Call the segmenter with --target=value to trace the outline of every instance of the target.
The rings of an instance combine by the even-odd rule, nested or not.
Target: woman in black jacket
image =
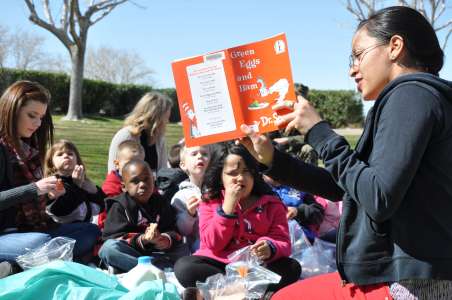
[[[325,168],[319,168],[299,162],[273,148],[268,139],[243,125],[242,130],[250,137],[242,141],[261,163],[268,166],[268,175],[287,185],[334,200],[343,198],[343,212],[337,238],[337,260],[338,272],[296,283],[279,292],[273,299],[355,299],[363,296],[372,299],[452,299],[452,185],[452,83],[439,78],[438,74],[443,65],[443,54],[432,26],[419,12],[407,7],[389,7],[379,11],[360,23],[352,41],[352,54],[350,58],[350,76],[354,78],[364,100],[376,99],[373,109],[368,114],[363,133],[354,151],[344,138],[336,134],[303,97],[296,102],[287,101],[273,109],[293,108],[293,112],[280,117],[279,124],[287,123],[286,130],[297,129],[317,152],[324,162]]]
[[[87,223],[69,224],[58,225],[54,223],[46,213],[46,194],[56,191],[56,185],[57,179],[53,176],[43,178],[42,163],[47,147],[53,140],[53,126],[49,108],[50,94],[46,89],[36,82],[24,81],[18,81],[7,88],[0,99],[0,243],[0,261],[14,262],[17,257],[30,249],[37,248],[55,236],[66,236],[76,240],[73,254],[76,259],[81,258],[90,253],[100,233],[96,225]]]

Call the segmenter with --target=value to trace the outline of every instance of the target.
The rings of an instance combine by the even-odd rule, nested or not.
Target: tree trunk
[[[85,53],[85,49],[79,49],[76,44],[71,47],[71,62],[72,66],[71,73],[70,85],[69,102],[67,114],[64,118],[66,120],[80,120],[82,117],[82,95],[83,79],[84,63]]]

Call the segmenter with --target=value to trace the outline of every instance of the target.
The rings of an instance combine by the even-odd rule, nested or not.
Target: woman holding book
[[[242,125],[242,129],[249,137],[241,141],[257,159],[268,167],[267,174],[273,178],[299,189],[334,200],[343,198],[343,210],[337,240],[337,273],[328,274],[298,282],[278,292],[273,299],[452,299],[452,293],[452,199],[452,100],[452,83],[437,77],[443,65],[443,54],[433,28],[418,11],[401,6],[382,9],[360,23],[352,41],[352,54],[350,58],[350,76],[356,79],[357,88],[365,100],[377,99],[373,108],[368,114],[363,133],[354,151],[343,136],[338,136],[303,97],[293,105],[293,112],[281,117],[279,124],[287,123],[286,130],[297,129],[315,149],[324,162],[325,168],[320,168],[300,162],[274,149],[269,139]],[[276,110],[289,106],[277,105]]]
[[[169,121],[171,111],[172,103],[170,98],[158,92],[148,92],[140,99],[124,122],[124,127],[116,133],[111,142],[109,150],[108,167],[108,172],[114,171],[114,160],[116,159],[118,147],[123,141],[129,140],[133,140],[139,143],[143,146],[145,153],[145,160],[149,165],[155,174],[159,169],[167,167],[168,163],[164,137],[166,126]]]

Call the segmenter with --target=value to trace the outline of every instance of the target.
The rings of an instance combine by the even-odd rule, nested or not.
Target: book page
[[[203,136],[236,130],[236,126],[225,73],[223,66],[222,60],[216,59],[193,65],[187,67],[187,74],[190,86],[193,105],[193,112],[196,119],[196,125],[197,134],[193,134],[194,137],[199,136]]]
[[[233,67],[244,118],[246,124],[258,132],[267,132],[279,129],[274,123],[280,115],[290,112],[288,110],[281,110],[277,112],[272,110],[272,106],[286,100],[296,100],[293,81],[290,68],[290,62],[289,58],[286,38],[284,34],[280,34],[260,41],[228,49]]]

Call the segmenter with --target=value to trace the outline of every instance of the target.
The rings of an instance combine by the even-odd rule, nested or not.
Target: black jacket
[[[146,205],[142,205],[133,200],[127,193],[123,193],[115,197],[105,199],[107,215],[104,225],[103,235],[102,236],[103,240],[112,239],[121,239],[126,241],[134,248],[144,254],[148,254],[156,250],[150,244],[144,251],[137,242],[139,235],[144,233],[147,227],[151,223],[158,223],[158,230],[162,233],[168,234],[171,238],[173,247],[177,243],[181,242],[181,237],[176,230],[176,214],[172,206],[159,195],[154,192]],[[145,219],[139,220],[139,213]]]
[[[413,278],[425,279],[430,278],[452,280],[452,83],[423,72],[398,77],[385,87],[368,115],[363,133],[355,150],[351,150],[346,140],[337,134],[324,121],[316,125],[307,133],[307,142],[314,147],[325,164],[325,169],[320,169],[298,162],[280,152],[276,152],[269,174],[276,179],[306,191],[334,200],[343,194],[343,212],[337,238],[337,262],[339,272],[343,280],[359,284],[371,284],[383,282],[393,282]]]
[[[99,212],[102,212],[104,209],[104,199],[106,196],[100,188],[96,186],[97,192],[93,194],[89,193],[85,190],[76,185],[71,176],[59,176],[63,183],[65,189],[65,193],[61,196],[56,199],[48,200],[47,204],[49,212],[54,215],[59,217],[64,216],[70,215],[75,210],[83,203],[85,203],[87,208],[87,212],[85,216],[78,216],[80,221],[86,222],[90,222],[91,218],[93,215],[91,203],[96,204],[99,208]]]
[[[12,228],[16,227],[16,223],[17,205],[24,202],[38,200],[38,189],[35,183],[32,183],[18,187],[14,187],[11,181],[12,176],[12,170],[10,162],[11,159],[7,151],[3,145],[0,145],[0,233],[7,228]]]

